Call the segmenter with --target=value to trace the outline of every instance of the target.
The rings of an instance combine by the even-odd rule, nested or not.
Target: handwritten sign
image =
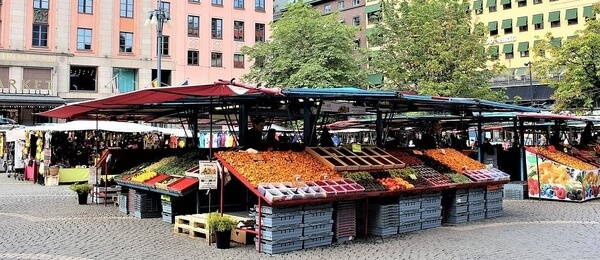
[[[217,189],[218,185],[218,162],[200,161],[199,164],[199,173],[198,177],[199,183],[199,189],[202,190]]]

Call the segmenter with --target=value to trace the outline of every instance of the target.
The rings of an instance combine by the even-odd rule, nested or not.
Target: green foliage
[[[231,230],[236,227],[237,223],[235,220],[228,216],[224,215],[223,216],[218,212],[213,212],[209,214],[207,222],[208,227],[213,231],[223,232],[224,231]]]
[[[558,112],[571,109],[580,112],[594,107],[596,102],[600,97],[600,52],[600,21],[595,19],[587,20],[585,29],[576,32],[576,37],[572,39],[562,39],[562,45],[553,44],[553,35],[549,33],[532,49],[535,56],[533,68],[537,78],[555,88],[553,96],[555,100],[554,112]],[[551,79],[562,69],[564,74],[559,80]],[[600,4],[594,5],[594,13],[600,13]]]
[[[367,84],[367,75],[365,70],[361,69],[361,64],[363,64],[364,50],[354,50],[357,27],[346,25],[339,22],[339,16],[337,12],[323,17],[320,12],[309,5],[301,3],[288,5],[288,9],[280,20],[271,24],[272,34],[269,41],[256,44],[252,47],[243,47],[242,52],[254,61],[249,73],[243,76],[244,81],[280,87],[320,87],[343,86],[362,86]]]
[[[85,193],[89,193],[90,192],[92,187],[91,185],[86,183],[84,184],[80,184],[74,183],[76,184],[72,184],[70,187],[71,190],[79,194]]]
[[[400,1],[388,0],[382,0],[382,21],[375,26],[372,34],[368,36],[370,45],[380,46],[381,50],[374,53],[370,64],[375,72],[383,72],[390,84],[386,84],[385,88],[404,91],[414,91],[422,94],[461,97],[469,97],[493,100],[502,100],[506,98],[502,90],[498,92],[491,90],[489,81],[493,76],[498,75],[502,68],[497,62],[488,67],[489,56],[485,51],[484,45],[486,40],[486,27],[481,23],[472,24],[469,9],[469,1],[457,0],[404,0]]]

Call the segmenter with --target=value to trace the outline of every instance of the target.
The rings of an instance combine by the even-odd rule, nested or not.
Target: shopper
[[[270,151],[275,150],[278,148],[279,140],[277,139],[276,130],[272,128],[267,132],[267,134],[265,142],[265,147]]]
[[[243,145],[246,149],[250,148],[258,150],[263,150],[265,146],[263,142],[262,141],[262,132],[265,125],[265,120],[260,116],[256,116],[252,122],[253,123],[253,127],[251,128],[245,133]]]

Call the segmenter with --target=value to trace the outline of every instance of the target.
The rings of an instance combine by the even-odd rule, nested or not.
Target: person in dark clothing
[[[422,134],[421,140],[419,143],[420,148],[423,149],[432,149],[437,148],[437,142],[436,137],[440,132],[442,128],[439,122],[433,122],[432,126],[428,132]]]
[[[579,145],[583,147],[594,143],[596,141],[595,140],[592,133],[594,126],[592,122],[588,122],[583,132],[582,132],[580,141]]]
[[[265,121],[261,116],[257,116],[253,121],[253,127],[251,128],[245,133],[243,145],[246,149],[250,148],[258,150],[262,150],[265,149],[264,143],[262,141],[262,131],[265,125]]]
[[[264,146],[269,150],[272,150],[277,148],[279,142],[276,138],[276,130],[272,128],[268,130]]]
[[[334,145],[333,140],[329,131],[327,128],[324,128],[321,135],[320,140],[320,146],[323,147],[334,147]]]

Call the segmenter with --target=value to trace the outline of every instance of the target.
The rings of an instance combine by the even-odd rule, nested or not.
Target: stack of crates
[[[487,190],[485,193],[485,218],[490,218],[499,217],[503,215],[503,189],[496,189],[492,190]]]
[[[136,192],[134,196],[134,200],[133,211],[132,215],[138,218],[161,218],[161,204],[159,195],[154,193],[142,193]]]
[[[450,205],[447,210],[446,219],[446,223],[458,224],[459,223],[466,223],[468,220],[468,198],[469,194],[467,189],[455,189],[450,196]]]
[[[356,201],[345,201],[343,202],[338,202],[335,208],[334,215],[334,238],[336,242],[341,243],[349,241],[353,239],[356,235],[357,216],[356,215]]]
[[[485,218],[485,198],[486,192],[483,187],[479,187],[475,188],[470,188],[468,191],[468,221],[474,221],[481,220]]]
[[[441,207],[442,197],[441,192],[433,192],[431,193],[423,193],[421,196],[421,202],[420,217],[421,229],[426,229],[440,227],[442,222],[442,205]]]
[[[173,205],[172,207],[171,197],[163,195],[161,195],[162,216],[162,221],[173,224],[174,222]]]
[[[369,224],[368,233],[372,235],[381,236],[389,236],[398,234],[400,223],[400,218],[399,213],[400,211],[398,202],[393,204],[379,204],[369,205],[368,215]]]
[[[400,196],[399,201],[399,224],[398,233],[402,234],[420,230],[421,228],[421,197],[418,195],[414,195],[410,196]]]
[[[304,249],[327,245],[331,245],[333,240],[333,210],[334,212],[333,204],[329,203],[325,204],[309,205],[304,206],[302,228],[302,239]]]
[[[301,250],[303,244],[301,239],[303,230],[302,225],[303,215],[302,206],[294,207],[273,207],[263,206],[261,210],[261,252],[271,254],[275,254],[299,250]],[[255,246],[258,251],[258,239],[255,238]],[[258,214],[256,214],[256,223],[259,223]],[[254,228],[259,229],[258,224]],[[257,210],[258,212],[258,206],[256,206]]]
[[[120,194],[118,195],[119,205],[119,211],[124,214],[128,214],[128,196],[125,192],[125,194]]]

